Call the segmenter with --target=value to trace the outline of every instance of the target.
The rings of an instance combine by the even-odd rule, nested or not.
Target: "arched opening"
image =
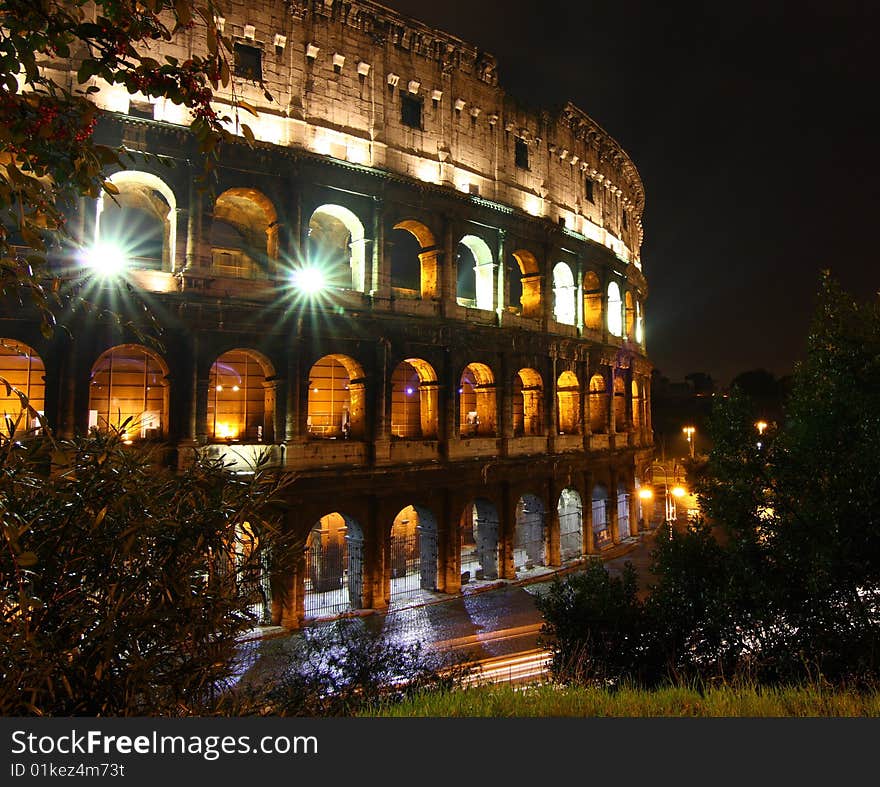
[[[365,389],[364,374],[359,364],[348,356],[336,354],[323,357],[311,367],[308,383],[307,429],[310,437],[328,439],[363,439],[365,432]]]
[[[570,371],[563,371],[557,381],[557,396],[558,430],[559,434],[578,434],[580,430],[580,386],[576,375]]]
[[[395,518],[391,529],[390,548],[390,600],[411,596],[421,590],[430,591],[436,590],[438,573],[438,544],[436,520],[428,509],[410,505],[400,511]]]
[[[306,543],[305,558],[306,567],[304,601],[305,617],[319,617],[341,613],[351,609],[360,609],[363,605],[363,531],[355,520],[337,511],[322,517],[310,532]]]
[[[439,297],[439,253],[433,233],[423,224],[414,220],[404,220],[395,225],[391,234],[391,286],[397,295],[427,299]]]
[[[579,559],[583,553],[583,528],[582,505],[581,497],[577,491],[571,488],[562,489],[558,502],[557,508],[560,530],[560,555],[563,562]]]
[[[614,427],[616,432],[623,432],[627,431],[626,399],[626,387],[624,378],[618,374],[614,375]]]
[[[607,321],[608,331],[614,336],[621,337],[623,332],[623,324],[622,303],[619,285],[613,281],[609,283],[607,290]]]
[[[457,247],[457,304],[464,306],[491,311],[494,307],[494,264],[492,252],[484,240],[471,234],[462,238]]]
[[[402,362],[395,368],[391,378],[391,429],[393,437],[405,439],[434,439],[437,435],[438,411],[438,388],[436,375],[431,365],[420,359],[413,358]]]
[[[254,351],[237,349],[226,352],[217,359],[210,369],[207,412],[209,433],[213,439],[255,442],[274,442],[275,389],[268,379],[274,376],[274,371],[267,360]]]
[[[495,506],[487,500],[479,499],[466,506],[460,520],[460,540],[461,580],[462,584],[476,580],[493,580],[498,578],[499,552],[499,518]]]
[[[600,282],[597,274],[593,271],[587,271],[584,276],[583,285],[584,315],[584,327],[591,330],[602,330],[602,294]]]
[[[210,234],[213,272],[220,276],[247,278],[266,278],[274,273],[274,265],[278,255],[278,227],[277,214],[271,201],[259,191],[252,189],[237,188],[228,190],[219,196],[215,202]]]
[[[644,333],[644,326],[643,307],[641,301],[636,300],[636,321],[635,334],[636,342],[641,345],[644,345],[645,336]]]
[[[589,385],[590,407],[590,426],[592,434],[601,434],[607,432],[608,408],[608,399],[607,384],[605,376],[601,374],[596,374],[591,377]]]
[[[633,296],[631,292],[627,290],[624,295],[625,313],[625,334],[627,338],[631,340],[635,338],[636,322],[636,313]]]
[[[539,317],[541,313],[541,276],[537,260],[533,254],[526,250],[521,249],[511,253],[516,265],[511,266],[510,287],[510,305],[524,317]]]
[[[543,396],[542,379],[539,373],[533,369],[525,368],[518,371],[513,381],[513,420],[514,436],[520,436],[539,435],[543,433]]]
[[[174,270],[174,255],[176,240],[176,203],[173,192],[161,179],[149,173],[137,171],[120,171],[107,178],[119,192],[112,196],[103,194],[97,199],[95,229],[95,244],[106,250],[110,249],[124,260],[126,266],[135,269]]]
[[[640,391],[640,387],[637,381],[633,380],[631,384],[632,409],[633,427],[636,431],[640,431],[642,424],[642,399]]]
[[[630,496],[625,490],[619,492],[617,501],[618,529],[619,539],[630,537],[629,511],[630,503]]]
[[[123,429],[123,440],[130,441],[141,439],[157,439],[167,435],[168,398],[167,367],[158,355],[139,345],[120,345],[104,352],[92,367],[89,392],[89,428],[105,429]]]
[[[363,224],[351,210],[338,205],[329,204],[318,207],[310,217],[308,235],[308,263],[322,272],[325,282],[328,286],[364,292],[366,282],[366,242]]]
[[[561,324],[576,325],[576,307],[574,278],[570,267],[565,262],[560,262],[555,265],[553,270],[554,292],[554,319]]]
[[[609,498],[607,488],[602,484],[596,484],[592,491],[592,518],[593,540],[594,546],[599,549],[612,543],[611,527],[609,511]]]
[[[531,494],[525,494],[518,500],[515,513],[514,558],[515,571],[519,574],[545,565],[546,546],[545,523],[545,507],[540,498]]]
[[[460,435],[464,437],[483,436],[494,436],[496,432],[496,396],[494,380],[490,367],[480,363],[471,363],[464,370],[460,378],[459,391]]]
[[[42,360],[30,346],[14,340],[2,338],[0,342],[0,377],[26,397],[28,404],[41,415],[45,413],[45,368]],[[39,420],[31,415],[22,405],[21,399],[14,391],[10,391],[4,386],[0,384],[0,404],[5,424],[5,435],[10,436],[41,428]]]

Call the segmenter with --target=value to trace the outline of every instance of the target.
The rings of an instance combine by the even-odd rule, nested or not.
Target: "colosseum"
[[[122,327],[86,316],[48,340],[22,311],[4,315],[2,374],[18,384],[65,437],[137,418],[128,439],[162,441],[173,464],[197,451],[223,457],[244,471],[264,451],[272,463],[293,472],[286,523],[305,544],[297,572],[264,580],[264,620],[289,627],[355,610],[382,609],[571,565],[637,535],[643,524],[637,491],[651,461],[650,364],[645,352],[645,281],[640,256],[644,192],[637,169],[624,150],[592,118],[570,103],[556,112],[531,110],[504,91],[492,55],[370,0],[234,0],[215,24],[234,45],[234,90],[259,113],[247,120],[257,140],[224,145],[214,192],[198,188],[201,160],[180,105],[143,99],[93,79],[102,113],[100,141],[155,155],[110,176],[120,195],[81,203],[75,230],[96,260],[113,258],[121,278],[104,280],[104,290],[123,284],[145,300],[162,325],[161,351]],[[206,45],[192,34],[159,52],[184,59]],[[227,109],[234,95],[219,91],[216,106]]]

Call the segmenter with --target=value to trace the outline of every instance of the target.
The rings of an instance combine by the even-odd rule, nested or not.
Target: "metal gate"
[[[618,531],[621,539],[629,537],[630,533],[629,518],[629,494],[621,492],[618,496],[617,510],[618,514]]]
[[[343,539],[323,538],[320,532],[313,531],[309,538],[305,556],[306,569],[304,603],[306,617],[318,617],[342,613],[350,609],[360,608],[362,604],[363,572],[363,540],[347,533]]]
[[[390,563],[391,573],[391,598],[398,597],[418,590],[421,585],[421,574],[419,540],[418,531],[402,536],[391,535]]]
[[[544,512],[543,507],[537,498],[523,497],[518,503],[516,513],[516,521],[514,547],[514,563],[516,571],[528,570],[545,564],[545,551]]]
[[[607,511],[607,501],[603,499],[592,501],[592,525],[594,537],[594,547],[601,548],[611,543],[611,535],[608,522]]]
[[[260,553],[258,562],[254,561],[253,565],[239,568],[239,591],[248,603],[248,610],[255,618],[259,626],[271,624],[271,608],[270,557],[268,550],[264,549]]]
[[[564,489],[559,499],[558,514],[560,529],[560,555],[563,562],[576,559],[582,555],[583,546],[582,511],[580,498],[577,494]]]

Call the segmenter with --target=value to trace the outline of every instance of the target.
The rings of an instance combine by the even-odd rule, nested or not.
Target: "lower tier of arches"
[[[291,501],[286,525],[298,536],[293,560],[279,561],[296,568],[274,573],[269,564],[259,589],[258,610],[263,622],[294,628],[308,621],[425,602],[492,582],[533,578],[582,560],[638,534],[645,527],[637,490],[646,459],[638,452],[622,467],[570,468],[561,473],[529,474],[526,466],[507,473],[511,480],[452,483],[450,478],[436,487],[417,472],[402,472],[382,482],[381,488],[369,491],[370,479],[314,479],[313,489]]]

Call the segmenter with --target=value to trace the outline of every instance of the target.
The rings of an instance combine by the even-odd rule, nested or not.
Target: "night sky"
[[[497,56],[503,88],[528,105],[556,109],[569,99],[589,114],[627,150],[641,174],[647,192],[642,260],[650,291],[646,305],[648,354],[658,369],[672,380],[702,370],[724,384],[741,371],[762,367],[778,375],[788,374],[802,353],[821,269],[828,268],[852,293],[868,299],[880,289],[880,268],[873,235],[880,215],[878,97],[880,93],[880,3],[806,0],[724,3],[607,1],[546,3],[505,0],[383,0],[402,13],[441,28]]]

